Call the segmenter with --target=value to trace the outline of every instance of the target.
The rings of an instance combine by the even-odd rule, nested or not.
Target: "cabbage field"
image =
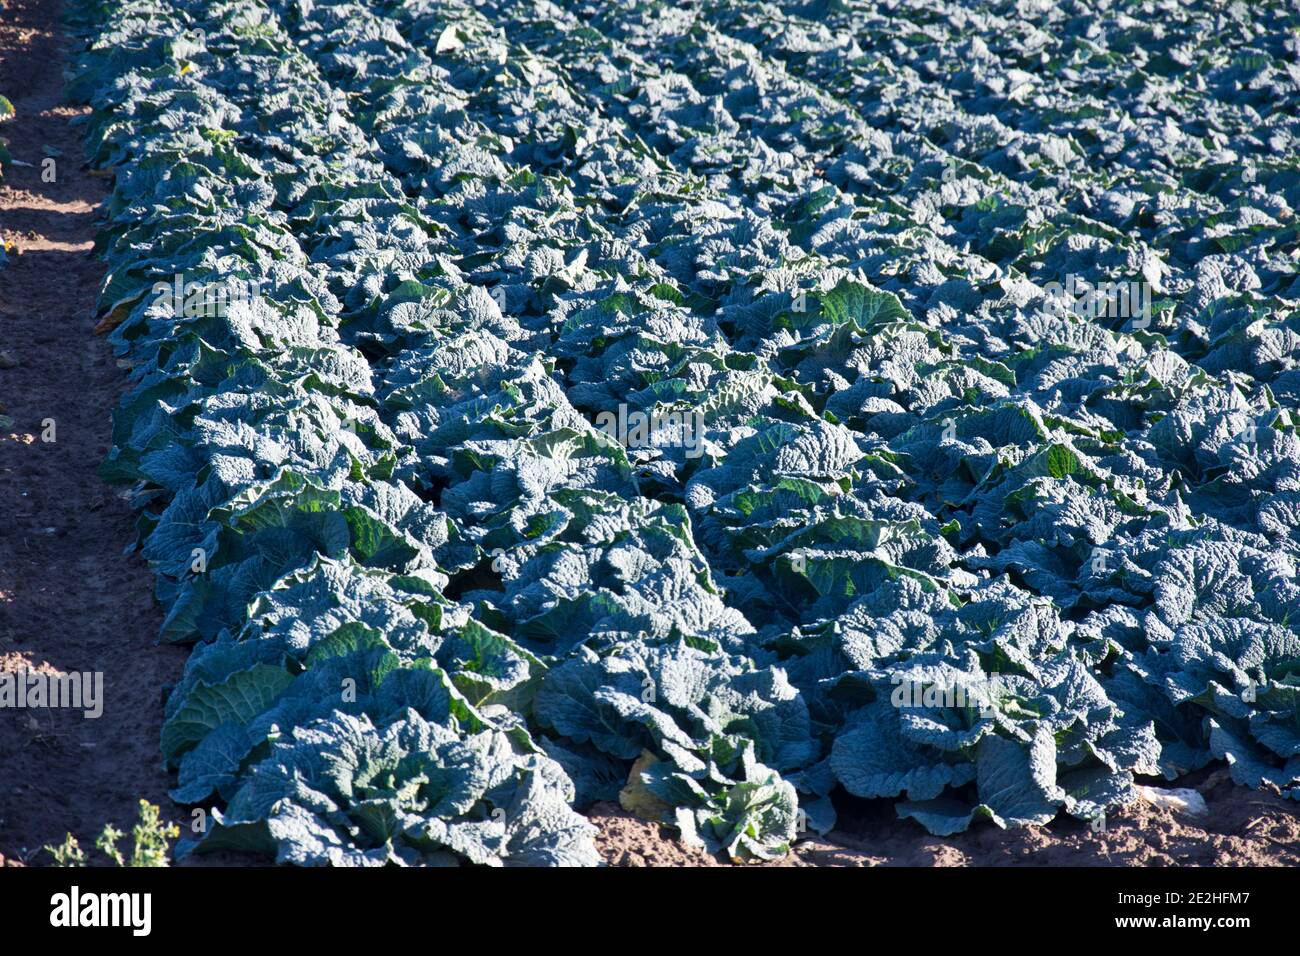
[[[1137,799],[1136,786],[1225,765],[1237,783],[1300,798],[1300,204],[1300,11],[1293,2],[828,0],[776,4],[724,0],[96,0],[78,5],[72,95],[92,105],[86,129],[92,165],[115,176],[99,250],[108,265],[99,323],[132,373],[101,474],[132,489],[141,553],[155,572],[164,643],[193,645],[183,676],[168,693],[160,745],[177,803],[210,819],[177,853],[236,850],[291,864],[599,864],[587,808],[607,800],[667,823],[682,840],[739,861],[780,858],[803,833],[830,831],[844,799],[895,798],[896,813],[935,834],[1103,817]]]

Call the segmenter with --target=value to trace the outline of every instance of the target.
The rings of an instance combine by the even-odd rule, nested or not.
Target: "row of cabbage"
[[[367,298],[365,285],[349,286],[348,262],[365,273],[367,236],[353,225],[357,208],[383,216],[385,242],[440,233],[408,203],[344,116],[345,105],[261,4],[147,3],[84,9],[86,29],[97,33],[76,80],[95,108],[91,137],[94,159],[118,171],[104,242],[111,270],[105,289],[117,347],[135,363],[135,385],[118,412],[107,477],[137,481],[143,554],[159,572],[158,597],[168,609],[162,640],[200,643],[168,700],[162,743],[165,759],[180,772],[174,799],[204,806],[220,801],[198,845],[265,851],[293,863],[596,862],[589,824],[571,810],[573,784],[505,708],[490,699],[536,679],[528,655],[449,599],[434,551],[454,544],[448,520],[394,476],[407,451],[378,416],[374,377],[364,352],[343,340],[339,319],[350,307],[334,290]],[[180,319],[174,300],[207,279],[230,291],[226,307],[207,309],[201,295]]]
[[[1294,685],[1295,440],[1290,415],[1296,247],[1283,224],[1299,190],[1286,150],[1296,124],[1280,97],[1234,101],[1231,75],[1197,93],[1252,165],[1183,150],[1117,150],[1094,130],[1131,113],[1146,144],[1159,110],[1126,79],[1098,99],[1096,75],[1117,65],[1090,25],[1062,13],[951,5],[943,16],[920,6],[564,3],[114,3],[100,6],[77,84],[94,106],[94,158],[117,169],[105,301],[139,381],[119,412],[108,476],[137,482],[143,552],[158,571],[166,640],[199,643],[168,704],[163,746],[185,804],[222,803],[201,846],[265,849],[290,862],[594,862],[590,828],[571,810],[619,793],[675,821],[687,837],[740,856],[780,854],[801,824],[832,825],[831,790],[908,799],[898,810],[943,833],[987,815],[1005,826],[1097,812],[1133,798],[1133,774],[1178,775],[1225,755],[1243,783],[1297,784]],[[1044,285],[1135,276],[1160,292],[1150,324],[1051,307]],[[219,314],[176,318],[179,294],[156,294],[181,271],[258,290]],[[1042,32],[1056,99],[1026,104],[1024,30]],[[602,416],[659,423],[626,448],[592,425]],[[1181,52],[1214,13],[1195,4],[1161,41]],[[1134,30],[1117,7],[1103,42]],[[1286,21],[1267,8],[1264,49]]]
[[[82,66],[81,83],[95,88],[97,160],[118,169],[106,302],[120,321],[113,341],[139,360],[138,384],[120,410],[108,477],[140,480],[142,551],[160,572],[159,597],[169,608],[163,639],[202,642],[169,700],[162,749],[181,777],[174,798],[191,804],[217,797],[228,804],[201,845],[273,848],[289,862],[414,860],[444,848],[476,860],[591,862],[589,828],[565,817],[574,787],[520,723],[532,711],[552,729],[585,703],[565,685],[606,669],[575,634],[548,634],[571,612],[549,588],[600,574],[614,587],[599,633],[628,660],[618,633],[650,635],[624,669],[650,673],[608,676],[636,694],[604,688],[625,727],[618,751],[662,736],[704,780],[665,771],[663,783],[717,845],[779,843],[792,828],[795,793],[754,757],[754,736],[725,732],[718,720],[761,720],[773,741],[799,703],[780,677],[727,652],[742,647],[743,618],[723,606],[686,528],[684,508],[639,499],[622,449],[595,434],[554,385],[528,331],[502,315],[491,297],[460,280],[452,230],[408,203],[323,87],[316,103],[294,110],[315,67],[295,54],[267,8],[226,6],[165,11],[180,22],[160,30],[159,8],[127,9]],[[519,615],[556,668],[491,626],[508,622],[445,596],[448,569],[469,580],[483,571],[491,537],[532,547],[548,581],[518,598]],[[217,314],[177,318],[166,270],[255,284],[260,293]],[[422,751],[438,727],[481,732],[451,755],[483,780],[441,774],[422,789],[373,765],[390,757],[418,776],[452,758]],[[295,137],[272,136],[255,157],[223,134],[271,118]],[[152,54],[171,66],[153,86],[112,80],[118,60],[137,72]],[[594,750],[592,792],[623,783],[627,768]],[[508,489],[520,498],[496,523],[481,499]],[[374,408],[381,405],[405,431],[422,428],[417,445],[401,445]],[[697,699],[715,692],[735,698],[726,716],[697,710]],[[292,94],[248,79],[273,64]],[[540,743],[576,770],[584,758],[549,740]],[[442,511],[421,502],[405,481],[440,499]],[[692,735],[645,703],[675,710]],[[379,775],[383,785],[359,794],[359,779]],[[428,116],[428,82],[413,106]]]

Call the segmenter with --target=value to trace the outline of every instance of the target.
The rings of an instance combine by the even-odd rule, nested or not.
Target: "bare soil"
[[[0,272],[0,412],[13,422],[0,428],[0,671],[103,672],[106,703],[99,720],[68,710],[0,710],[0,865],[49,862],[39,849],[72,832],[87,849],[106,821],[128,829],[141,797],[161,806],[165,817],[183,822],[182,812],[166,799],[169,777],[161,768],[159,741],[164,687],[178,678],[187,651],[154,643],[162,616],[152,600],[152,576],[137,557],[122,554],[134,534],[134,518],[122,494],[101,482],[95,470],[109,449],[112,409],[127,385],[106,343],[92,334],[96,297],[105,270],[91,252],[106,184],[83,168],[81,128],[70,122],[85,110],[61,105],[65,47],[58,0],[0,0],[0,91],[13,101],[18,117],[0,128],[15,158],[31,165],[8,168],[0,187],[0,231],[10,246],[10,262]],[[1300,804],[1234,786],[1221,768],[1178,783],[1201,791],[1210,810],[1202,819],[1183,816],[1143,803],[1113,814],[1104,833],[1064,818],[1046,827],[1005,832],[987,824],[951,839],[931,837],[913,822],[897,820],[888,801],[844,801],[837,831],[801,839],[781,866],[1118,865],[1300,865]],[[598,845],[607,862],[617,866],[717,866],[726,862],[680,844],[668,831],[607,803],[589,814],[600,830]],[[55,159],[56,181],[42,180],[42,159]],[[55,420],[55,442],[41,440],[48,419]],[[196,862],[238,863],[224,856]]]
[[[91,252],[106,184],[83,168],[82,128],[70,122],[85,110],[61,105],[65,48],[56,0],[5,0],[0,6],[0,91],[15,104],[16,118],[0,127],[15,161],[0,183],[0,229],[9,245],[9,261],[0,270],[0,403],[12,423],[0,428],[0,671],[103,672],[105,703],[98,720],[69,709],[0,709],[0,859],[45,863],[41,847],[72,832],[87,849],[106,821],[128,830],[143,797],[173,816],[181,812],[168,801],[159,748],[163,686],[177,678],[186,653],[154,643],[161,619],[152,599],[152,576],[139,560],[122,553],[134,536],[134,516],[119,491],[104,484],[95,472],[110,446],[111,412],[127,385],[105,341],[92,335],[95,303],[105,269]],[[42,160],[54,158],[54,182],[44,182]]]
[[[1200,772],[1176,784],[1199,791],[1209,811],[1200,817],[1177,813],[1142,802],[1108,815],[1104,832],[1095,832],[1086,824],[1063,817],[1046,826],[1004,831],[990,824],[977,825],[969,832],[945,839],[931,836],[913,821],[898,820],[890,801],[843,800],[837,829],[824,837],[812,834],[797,841],[789,858],[764,865],[785,866],[1165,866],[1294,866],[1300,863],[1300,806],[1273,793],[1252,791],[1233,784],[1224,768]],[[600,828],[598,847],[608,864],[616,866],[715,866],[723,862],[705,853],[682,846],[662,826],[638,819],[614,804],[598,804],[589,815]]]

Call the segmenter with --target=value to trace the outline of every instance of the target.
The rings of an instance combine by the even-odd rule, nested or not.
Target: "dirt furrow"
[[[92,335],[96,297],[105,267],[91,253],[105,183],[83,168],[82,128],[73,122],[84,110],[61,105],[67,45],[59,19],[62,4],[40,0],[7,0],[0,8],[0,90],[13,101],[18,116],[0,129],[16,161],[0,184],[0,226],[10,247],[8,263],[0,271],[0,401],[10,422],[0,428],[0,671],[19,674],[60,672],[103,676],[102,715],[88,718],[86,708],[0,707],[0,855],[12,861],[48,862],[39,848],[71,831],[87,849],[105,821],[125,830],[134,819],[139,798],[149,799],[174,816],[158,752],[162,687],[177,678],[186,653],[154,644],[161,617],[151,598],[151,576],[138,558],[122,554],[133,537],[133,514],[118,490],[106,486],[95,472],[111,441],[111,412],[128,383],[105,341]]]

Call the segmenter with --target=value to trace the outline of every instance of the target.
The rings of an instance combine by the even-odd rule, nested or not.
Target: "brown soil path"
[[[6,168],[0,187],[0,230],[10,245],[8,264],[0,268],[0,402],[10,423],[0,419],[0,669],[104,673],[104,713],[96,720],[70,709],[0,709],[0,856],[12,861],[48,862],[40,847],[72,832],[87,850],[106,821],[128,831],[140,797],[160,805],[168,817],[178,812],[167,799],[159,749],[162,687],[178,676],[186,652],[154,644],[161,617],[152,600],[152,577],[137,557],[122,554],[134,534],[132,513],[117,489],[106,486],[95,473],[110,444],[111,412],[128,383],[105,342],[91,334],[94,307],[104,269],[91,250],[106,184],[83,169],[82,127],[70,123],[83,109],[61,106],[65,55],[59,0],[3,0],[0,4],[0,91],[13,102],[18,116],[0,127],[15,159],[32,165]],[[54,158],[55,182],[43,182],[43,159]],[[54,443],[42,441],[43,422],[55,420]]]

